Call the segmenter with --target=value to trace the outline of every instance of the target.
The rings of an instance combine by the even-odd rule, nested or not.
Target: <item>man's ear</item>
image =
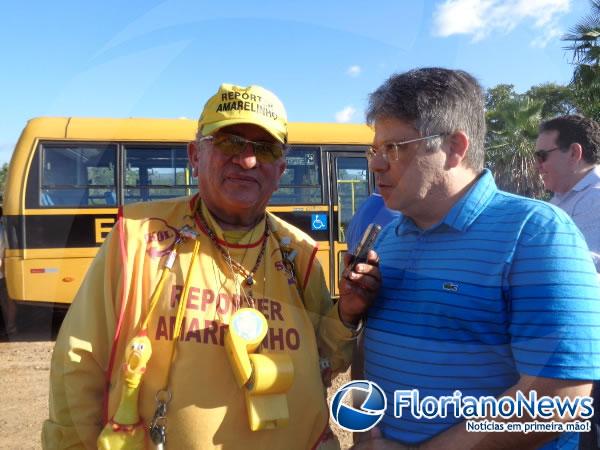
[[[188,143],[187,148],[188,158],[190,165],[192,168],[192,176],[197,178],[198,174],[198,163],[199,165],[198,156],[198,144],[195,140]]]
[[[450,168],[458,167],[466,157],[469,147],[470,143],[469,138],[465,132],[461,131],[457,131],[447,136],[447,142],[449,149],[448,155],[446,163],[447,167]]]
[[[577,163],[583,159],[583,150],[582,146],[578,143],[572,143],[569,147],[569,152],[571,160],[575,163]]]

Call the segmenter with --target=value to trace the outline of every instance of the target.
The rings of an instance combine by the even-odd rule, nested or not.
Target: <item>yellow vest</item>
[[[143,420],[148,424],[156,408],[155,395],[165,384],[170,369],[169,389],[173,397],[168,406],[167,447],[175,449],[243,448],[248,449],[306,449],[315,447],[327,426],[328,414],[319,367],[319,352],[330,359],[335,372],[348,366],[351,350],[351,334],[340,321],[326,288],[323,272],[317,260],[315,242],[299,230],[270,214],[236,244],[225,243],[222,231],[204,209],[204,216],[230,256],[249,270],[254,266],[261,248],[266,219],[271,229],[262,261],[254,276],[255,285],[245,285],[244,278],[229,266],[194,215],[197,201],[195,197],[128,206],[94,261],[61,329],[54,352],[51,373],[50,420],[44,424],[44,445],[48,448],[81,441],[93,447],[103,421],[102,400],[106,374],[110,370],[106,416],[110,419],[117,408],[122,386],[120,366],[124,357],[124,347],[135,334],[147,313],[148,304],[166,256],[173,247],[178,230],[185,225],[193,227],[201,238],[199,260],[194,265],[181,335],[173,365],[169,359],[177,306],[190,263],[193,242],[184,242],[148,327],[153,353],[142,381],[139,408]],[[236,384],[223,344],[225,331],[232,313],[239,307],[249,306],[253,306],[266,316],[269,328],[260,352],[288,352],[294,364],[294,381],[287,395],[290,417],[289,426],[281,429],[251,432],[249,428],[243,392]],[[283,261],[280,243],[283,238],[289,238],[291,248],[297,252],[294,275]],[[111,349],[113,353],[113,367],[110,371]]]

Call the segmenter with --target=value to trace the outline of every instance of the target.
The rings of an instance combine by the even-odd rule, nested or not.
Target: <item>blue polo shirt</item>
[[[390,223],[382,232],[375,247],[380,257],[382,284],[379,296],[370,310],[365,335],[365,377],[382,387],[388,399],[387,412],[380,424],[384,436],[407,443],[420,443],[438,434],[460,421],[449,414],[447,418],[417,419],[406,408],[401,419],[393,416],[393,391],[418,389],[421,396],[451,396],[455,390],[471,396],[498,395],[518,382],[520,374],[554,378],[591,380],[600,378],[600,286],[586,243],[571,219],[562,211],[546,203],[498,191],[490,171],[485,170],[473,186],[453,207],[441,222],[426,230],[419,229],[410,218],[401,216]],[[578,434],[566,433],[543,448],[577,448]]]

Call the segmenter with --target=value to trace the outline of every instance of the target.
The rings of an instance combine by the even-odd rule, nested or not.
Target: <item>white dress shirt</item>
[[[596,267],[596,271],[600,273],[600,166],[596,166],[569,191],[563,194],[555,194],[550,201],[552,204],[556,205],[568,213],[581,231],[585,238]]]

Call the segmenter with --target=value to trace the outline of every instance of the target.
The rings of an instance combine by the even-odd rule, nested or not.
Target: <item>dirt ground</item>
[[[2,390],[0,397],[0,450],[28,450],[41,448],[40,437],[42,423],[48,415],[48,386],[50,362],[55,337],[62,317],[60,313],[54,315],[50,309],[21,307],[19,311],[19,334],[15,340],[10,342],[5,335],[0,341],[0,386]],[[344,432],[332,424],[332,428],[340,440],[343,450],[351,446],[351,433]],[[329,395],[349,379],[348,374],[342,374],[335,379]],[[0,327],[0,334],[5,330]]]

